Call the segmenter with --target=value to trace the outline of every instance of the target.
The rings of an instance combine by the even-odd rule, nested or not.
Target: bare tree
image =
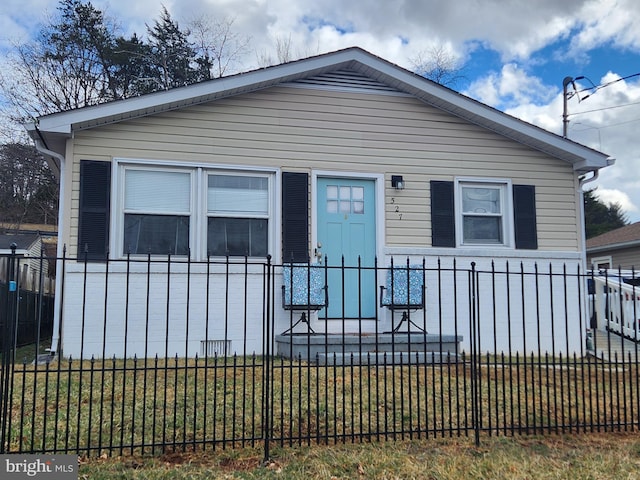
[[[248,52],[251,37],[234,32],[232,28],[235,20],[231,18],[226,18],[219,20],[209,16],[198,16],[187,21],[191,39],[198,57],[198,61],[203,79],[221,77],[234,70],[238,66],[243,55]]]
[[[107,61],[115,36],[115,24],[107,20],[102,12],[78,0],[62,0],[58,8],[60,14],[46,24],[35,41],[15,46],[9,57],[8,65],[0,73],[0,88],[11,108],[4,113],[13,121],[22,122],[33,117],[93,104],[118,97],[112,88],[115,84]]]
[[[275,51],[276,55],[275,58],[265,50],[256,53],[258,64],[262,67],[266,67],[278,64],[290,62],[305,57],[310,57],[319,53],[319,44],[314,48],[297,48],[295,52],[294,52],[291,35],[290,33],[287,37],[280,35],[275,37],[274,40]]]
[[[57,220],[57,207],[58,189],[57,180],[40,153],[33,146],[20,143],[0,144],[0,176],[3,180],[0,184],[0,221],[19,225],[24,222],[56,224]]]
[[[439,84],[450,87],[455,87],[458,82],[465,78],[463,74],[463,68],[458,58],[444,44],[438,44],[420,52],[414,57],[410,59],[414,72]]]

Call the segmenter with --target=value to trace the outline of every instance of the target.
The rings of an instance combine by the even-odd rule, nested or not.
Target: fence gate
[[[12,390],[13,360],[15,344],[15,331],[17,320],[17,309],[18,295],[16,255],[15,256],[16,245],[12,244],[11,248],[13,253],[9,256],[4,257],[5,263],[4,281],[0,282],[1,297],[0,304],[0,360],[1,364],[0,383],[0,453],[8,452],[8,433],[10,422],[10,414]]]

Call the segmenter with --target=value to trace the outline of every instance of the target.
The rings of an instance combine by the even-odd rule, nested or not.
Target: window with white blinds
[[[268,215],[269,198],[268,185],[268,178],[263,176],[239,176],[214,174],[208,176],[208,189],[207,202],[208,212],[218,214]]]
[[[209,174],[208,178],[207,205],[207,255],[222,256],[264,256],[268,253],[269,181],[267,176],[217,174]]]
[[[457,182],[457,198],[456,207],[458,212],[457,219],[459,236],[458,241],[460,246],[487,245],[499,245],[508,246],[512,243],[511,224],[508,214],[511,210],[509,197],[507,193],[508,182],[465,179]]]
[[[190,246],[190,223],[192,198],[191,185],[191,173],[182,171],[161,171],[146,169],[127,168],[124,172],[124,221],[123,254],[159,254],[188,255]]]
[[[126,169],[125,174],[125,197],[124,208],[128,211],[152,212],[165,213],[169,212],[189,214],[191,209],[191,173],[187,172]]]
[[[270,218],[273,213],[272,173],[241,171],[217,170],[206,168],[153,167],[146,165],[122,164],[121,216],[122,254],[187,255],[191,252],[193,257],[222,256],[266,256],[269,252],[270,239],[273,235]]]

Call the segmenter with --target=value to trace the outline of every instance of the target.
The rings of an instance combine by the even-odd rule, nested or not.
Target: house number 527
[[[394,212],[398,214],[398,219],[401,220],[403,215],[400,211],[399,205],[395,204],[395,198],[393,197],[391,197],[391,204],[393,204],[395,205]]]

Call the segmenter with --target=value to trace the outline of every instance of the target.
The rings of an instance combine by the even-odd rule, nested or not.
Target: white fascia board
[[[290,78],[316,74],[315,72],[353,60],[353,55],[346,51],[341,51],[333,55],[316,57],[306,60],[276,66],[212,80],[196,84],[141,96],[49,115],[40,118],[36,127],[44,132],[70,134],[74,126],[86,124],[93,126],[128,118],[132,118],[204,102],[212,99],[234,94],[234,92],[247,92],[285,82]]]
[[[43,132],[70,135],[74,128],[85,128],[196,104],[227,96],[253,91],[305,77],[317,75],[325,71],[351,66],[363,73],[417,97],[429,104],[442,109],[468,121],[572,163],[575,171],[587,171],[608,166],[607,155],[571,141],[511,116],[408,71],[401,67],[371,54],[359,48],[352,48],[301,60],[187,86],[104,104],[41,117],[36,127]]]
[[[386,68],[377,67],[383,74],[396,78],[412,89],[414,94],[433,105],[485,128],[490,129],[498,133],[547,152],[555,156],[560,152],[566,152],[570,156],[577,157],[572,162],[575,170],[588,170],[605,167],[612,164],[612,159],[605,154],[584,146],[526,122],[437,84],[430,82],[425,82],[423,78],[406,71],[401,68],[391,64],[386,64]],[[419,95],[422,91],[425,95]]]

